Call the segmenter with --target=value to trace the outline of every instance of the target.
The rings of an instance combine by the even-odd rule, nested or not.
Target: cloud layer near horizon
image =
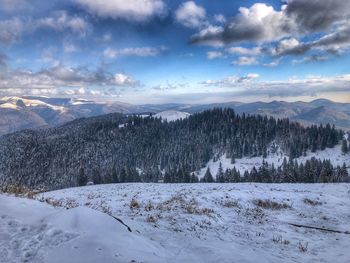
[[[339,93],[347,92],[350,85],[349,73],[350,29],[350,2],[342,0],[272,0],[267,3],[262,1],[247,5],[245,1],[230,1],[219,3],[209,0],[196,1],[134,0],[127,1],[117,0],[106,1],[98,0],[54,0],[46,2],[35,0],[0,0],[0,95],[28,94],[57,96],[124,96],[129,98],[137,94],[138,100],[150,100],[157,96],[169,95],[169,98],[176,98],[176,94],[208,93],[213,94],[240,94],[247,97],[256,96],[263,98],[276,97],[320,96],[326,92]]]

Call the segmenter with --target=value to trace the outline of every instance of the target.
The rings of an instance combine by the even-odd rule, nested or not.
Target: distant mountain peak
[[[24,100],[18,99],[16,103],[16,106],[23,108],[27,107],[26,106],[23,101]]]

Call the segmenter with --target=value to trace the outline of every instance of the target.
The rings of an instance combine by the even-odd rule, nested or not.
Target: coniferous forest
[[[327,147],[331,148],[342,141],[344,132],[328,125],[306,127],[286,119],[279,120],[260,116],[238,115],[231,109],[218,109],[195,114],[186,119],[169,122],[163,121],[159,118],[111,114],[98,117],[76,120],[60,127],[15,133],[0,138],[0,183],[5,186],[15,184],[31,188],[52,189],[86,184],[89,180],[95,183],[144,182],[189,183],[204,182],[221,182],[337,182],[345,181],[347,176],[345,167],[333,167],[330,162],[313,159],[303,164],[299,164],[293,160],[311,151],[323,150]],[[282,167],[276,167],[265,162],[260,168],[255,168],[242,174],[235,170],[208,171],[200,181],[194,172],[204,167],[210,159],[219,157],[224,154],[234,162],[236,158],[260,156],[266,157],[268,149],[272,143],[277,144],[289,158],[284,160]]]

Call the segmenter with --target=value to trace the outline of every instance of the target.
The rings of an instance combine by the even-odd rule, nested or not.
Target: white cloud
[[[330,58],[327,56],[322,55],[318,55],[314,54],[316,55],[307,56],[301,59],[294,59],[292,62],[292,64],[297,64],[313,62],[320,62],[328,60]]]
[[[114,81],[115,85],[120,86],[133,86],[137,84],[137,82],[131,77],[122,73],[118,73],[114,75]]]
[[[157,56],[167,50],[167,48],[165,47],[153,48],[155,47],[146,47],[130,48],[126,48],[118,50],[108,47],[110,48],[105,49],[103,53],[104,56],[111,59],[115,58],[119,56],[129,56],[146,57]]]
[[[44,27],[55,29],[53,30],[61,31],[70,30],[74,33],[76,33],[82,36],[86,34],[89,29],[89,25],[87,21],[81,17],[77,16],[71,16],[65,11],[58,11],[53,14],[53,16],[49,16],[44,18],[39,19],[35,22],[35,26],[39,28],[46,28]]]
[[[256,79],[260,76],[253,74],[249,74],[245,77],[230,76],[226,78],[217,80],[209,80],[199,83],[207,87],[220,88],[231,90],[230,96],[255,97],[278,97],[282,98],[287,97],[310,96],[317,96],[321,94],[325,94],[330,92],[333,94],[342,94],[350,92],[350,74],[329,77],[317,76],[310,76],[303,79],[295,78],[279,81],[258,81],[250,82],[254,79]]]
[[[107,0],[76,0],[80,4],[87,9],[92,13],[102,17],[118,18],[122,18],[127,20],[136,21],[144,21],[148,19],[153,16],[159,15],[163,15],[166,10],[166,6],[163,0]]]
[[[250,82],[260,77],[260,75],[255,73],[250,73],[244,76],[237,76],[235,75],[226,77],[226,78],[219,80],[208,80],[201,82],[199,83],[201,84],[210,87],[219,87],[223,88],[232,87],[237,87],[243,85],[245,85]]]
[[[86,68],[75,68],[65,67],[61,65],[57,65],[40,71],[35,72],[27,70],[13,70],[7,69],[0,71],[0,93],[5,94],[5,93],[9,94],[15,91],[19,94],[31,94],[34,92],[38,92],[42,89],[45,94],[49,89],[54,93],[58,91],[65,92],[68,90],[77,91],[82,88],[87,89],[93,89],[98,87],[101,92],[115,88],[128,87],[136,87],[140,86],[140,83],[130,76],[123,73],[111,73],[100,69],[94,70],[90,70]]]
[[[210,61],[211,60],[219,58],[223,58],[224,56],[224,54],[222,52],[218,51],[209,51],[211,52],[207,52],[207,57]]]
[[[259,42],[264,42],[278,40],[288,35],[286,28],[290,27],[285,19],[283,11],[276,11],[274,8],[263,3],[257,3],[249,8],[243,7],[239,7],[239,14],[232,18],[222,29],[215,32],[209,31],[203,31],[197,34],[192,37],[192,42],[200,44],[210,44],[212,41],[217,42],[221,42],[222,44],[226,44],[234,42],[252,41]]]
[[[280,63],[280,59],[277,59],[273,60],[271,62],[267,63],[264,64],[265,67],[275,67],[279,65]]]
[[[63,44],[63,49],[65,53],[72,53],[80,51],[80,48],[74,44],[70,42],[65,41]]]
[[[42,50],[41,55],[40,62],[49,64],[54,65],[58,65],[59,63],[59,62],[55,57],[55,55],[58,51],[59,50],[55,47],[51,46],[51,47],[46,48]]]
[[[258,62],[256,58],[254,57],[249,57],[244,56],[240,57],[236,60],[233,63],[233,64],[241,66],[246,66],[258,64]]]
[[[118,53],[118,51],[114,49],[109,47],[110,48],[105,49],[103,53],[104,57],[106,57],[112,59],[117,57]]]
[[[254,73],[250,73],[246,76],[250,79],[259,78],[259,74]]]
[[[36,19],[21,17],[14,17],[10,19],[4,20],[0,20],[0,42],[7,44],[11,44],[21,40],[22,35],[27,35],[33,33],[37,30],[45,28],[54,30],[60,32],[65,33],[70,32],[80,36],[84,36],[90,31],[90,26],[88,22],[83,18],[76,15],[72,16],[65,11],[58,11],[48,16]]]
[[[168,81],[164,84],[160,84],[152,87],[152,89],[160,91],[166,91],[175,90],[179,88],[189,87],[187,83],[177,83],[179,82],[172,83]]]
[[[196,3],[192,1],[187,1],[189,2],[182,3],[179,7],[175,12],[175,17],[177,21],[187,27],[194,28],[198,28],[202,26],[206,23],[206,11],[203,7],[196,5]]]
[[[227,52],[231,54],[247,55],[256,56],[261,54],[262,52],[261,48],[259,47],[250,48],[238,47],[232,47],[227,49]]]
[[[307,45],[305,45],[294,38],[287,38],[289,39],[284,39],[279,42],[277,46],[271,49],[270,50],[271,55],[275,56],[288,55],[300,55],[305,53],[309,48]]]
[[[17,10],[26,8],[30,5],[29,4],[26,0],[0,0],[0,10],[3,10],[7,12],[17,11]]]
[[[224,15],[220,14],[216,14],[215,16],[214,14],[214,20],[219,23],[223,23],[222,24],[226,22],[226,19]]]
[[[22,20],[16,17],[9,19],[0,21],[0,42],[7,43],[5,44],[10,44],[15,42],[19,40],[25,28],[25,25]]]
[[[217,47],[223,46],[224,44],[221,38],[218,38],[218,36],[222,35],[225,29],[221,26],[217,26],[209,25],[208,26],[201,30],[193,36],[191,41],[196,44],[212,46]]]

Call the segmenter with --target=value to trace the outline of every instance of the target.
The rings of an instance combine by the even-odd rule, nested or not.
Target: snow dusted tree
[[[344,155],[348,153],[349,150],[347,140],[344,138],[342,141],[342,149],[341,147],[342,151],[342,152]]]
[[[198,183],[199,181],[197,174],[196,176],[195,173],[192,173],[191,176],[191,183]]]
[[[119,175],[119,179],[120,183],[125,183],[127,180],[127,174],[125,168],[122,168]]]
[[[209,183],[213,183],[214,181],[214,179],[212,175],[209,167],[208,167],[204,176],[201,181],[202,182]]]
[[[112,172],[112,182],[115,183],[119,183],[119,180],[117,172],[115,167],[113,167]]]
[[[236,155],[232,154],[231,159],[231,164],[235,164],[236,160],[235,162],[235,156]]]
[[[96,170],[93,170],[93,183],[96,184],[101,184],[102,182],[102,178],[100,173],[98,169],[94,169]]]
[[[344,162],[342,166],[339,170],[339,172],[338,176],[339,180],[337,181],[342,182],[348,182],[349,180],[349,176],[347,168],[345,163]]]
[[[223,183],[225,182],[224,175],[223,167],[221,162],[220,161],[219,166],[216,176],[216,182]]]
[[[78,181],[78,185],[81,186],[85,186],[87,183],[88,179],[86,175],[85,174],[84,168],[82,167],[81,166],[79,170]]]

